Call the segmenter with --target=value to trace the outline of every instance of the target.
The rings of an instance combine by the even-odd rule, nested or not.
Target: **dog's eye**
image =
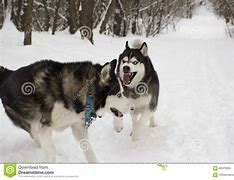
[[[128,62],[129,61],[122,60],[123,64]]]
[[[120,94],[119,92],[117,95],[118,98],[121,98],[122,96],[121,92]]]
[[[134,61],[133,64],[136,65],[138,64],[138,61]]]

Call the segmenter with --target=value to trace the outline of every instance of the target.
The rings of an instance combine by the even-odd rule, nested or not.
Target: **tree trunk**
[[[26,4],[25,5],[26,7],[24,9],[25,13],[24,11],[24,45],[31,45],[32,43],[32,12],[33,4],[33,0],[26,0]]]
[[[111,1],[105,15],[104,19],[101,23],[99,34],[100,32],[100,34],[104,32],[105,30],[106,32],[106,25],[110,17],[113,13],[116,6],[116,0],[109,0]]]
[[[19,0],[17,1],[12,1],[11,4],[11,19],[12,21],[15,25],[18,31],[19,30],[21,33],[22,31],[23,33],[24,23],[23,21],[24,21],[22,13],[23,5],[23,0]]]
[[[89,39],[92,44],[94,43],[93,40],[93,32],[92,34],[93,26],[93,21],[94,23],[93,17],[94,1],[95,0],[83,0],[81,3],[82,10],[80,15],[81,15],[80,21],[81,27],[79,28],[81,32],[82,36],[83,36]]]
[[[126,19],[127,15],[127,12],[129,8],[129,5],[127,5],[131,2],[124,0],[119,0],[119,1],[121,4],[122,9],[123,13],[123,17],[122,20],[123,18],[122,32],[122,36],[124,37],[126,36],[128,31],[127,22],[127,17]]]
[[[16,24],[18,27],[19,28],[22,30],[24,29],[24,23],[23,25],[24,21],[23,23],[24,20],[21,20],[24,18],[21,16],[21,12],[23,7],[23,0],[18,0],[17,3],[18,1],[17,6],[18,10],[17,8],[16,20],[17,24]]]
[[[137,30],[137,21],[139,13],[139,9],[140,1],[138,0],[134,0],[134,8],[132,13],[133,13],[132,25],[131,32],[132,30],[132,34],[136,34]]]
[[[43,4],[45,9],[46,20],[45,27],[45,31],[48,31],[50,27],[50,19],[49,12],[47,6],[47,1],[45,0],[43,0]]]
[[[163,11],[163,7],[162,6],[164,5],[160,4],[160,8],[158,14],[157,26],[156,30],[156,34],[159,34],[161,30],[162,23]]]
[[[191,0],[187,0],[187,18],[190,19],[191,19],[192,15],[192,13],[191,10],[192,12],[191,7],[192,9],[191,4]]]
[[[76,6],[77,16],[77,30],[80,26],[80,21],[81,17],[80,12],[81,0],[77,0]]]
[[[114,12],[114,18],[113,29],[113,33],[118,36],[122,35],[121,34],[121,28],[123,16],[124,16],[123,11],[121,8],[122,8],[120,2],[117,0],[115,1],[117,1],[116,3],[116,7],[117,11]]]
[[[52,30],[52,35],[54,35],[57,28],[58,13],[58,11],[60,7],[60,0],[57,0],[56,3],[56,8],[55,6],[56,9],[55,10],[53,23]]]
[[[4,5],[4,4],[3,0],[0,0],[0,29],[2,29],[5,17],[4,8],[5,10]]]
[[[77,31],[78,26],[77,23],[77,12],[76,14],[77,10],[75,4],[75,0],[68,0],[68,9],[69,15],[67,16],[69,16],[68,20],[69,26],[69,31],[72,35],[73,34]]]

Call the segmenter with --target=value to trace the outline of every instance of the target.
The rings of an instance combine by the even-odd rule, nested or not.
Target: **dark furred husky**
[[[44,60],[13,71],[0,67],[0,97],[6,112],[15,125],[22,128],[27,131],[38,144],[45,152],[47,157],[46,162],[52,162],[56,160],[56,152],[52,139],[52,131],[71,127],[74,135],[81,147],[87,147],[84,151],[85,156],[88,162],[96,162],[96,157],[91,147],[88,142],[88,137],[84,119],[84,109],[89,89],[92,89],[92,95],[94,98],[94,108],[98,116],[102,116],[103,112],[110,111],[120,117],[129,110],[129,103],[123,95],[123,90],[120,82],[117,78],[114,71],[116,66],[117,60],[107,63],[103,66],[98,64],[94,65],[90,62],[62,63],[56,62],[49,60]]]
[[[155,126],[154,113],[156,110],[158,102],[159,90],[159,80],[156,72],[148,55],[148,49],[147,44],[142,42],[136,39],[133,43],[132,48],[129,47],[128,42],[126,42],[126,47],[122,54],[120,54],[118,62],[117,72],[120,78],[123,85],[124,90],[124,94],[130,102],[134,105],[135,109],[131,114],[133,123],[132,138],[133,141],[138,140],[140,133],[145,121],[150,120],[150,126],[153,127]],[[122,131],[123,126],[122,119],[115,116],[114,119],[114,129],[118,132]]]

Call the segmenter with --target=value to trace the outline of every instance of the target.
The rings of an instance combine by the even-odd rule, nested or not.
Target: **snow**
[[[192,21],[188,19],[181,20],[177,27],[182,36],[186,36],[190,38],[198,39],[202,38],[203,39],[212,39],[225,38],[226,36],[225,22],[221,20],[218,20],[219,17],[214,15],[212,11],[213,10],[208,11],[204,8],[198,8],[193,14],[194,16]],[[184,26],[184,23],[186,23],[186,26]]]
[[[112,117],[107,114],[104,118],[96,120],[89,129],[90,142],[100,162],[234,162],[234,92],[234,50],[234,41],[226,36],[224,21],[213,14],[212,10],[206,7],[199,7],[194,13],[192,20],[181,20],[177,27],[177,31],[154,38],[148,38],[132,36],[125,38],[114,38],[94,33],[95,47],[87,40],[81,41],[79,35],[70,35],[67,31],[57,32],[54,37],[49,33],[33,33],[33,46],[22,46],[23,34],[15,30],[14,26],[8,21],[4,24],[4,28],[0,32],[0,46],[1,54],[0,64],[11,69],[16,69],[41,59],[51,59],[63,62],[68,61],[76,61],[91,60],[95,62],[104,63],[118,57],[124,48],[126,40],[132,41],[137,38],[141,38],[147,42],[149,49],[149,54],[158,73],[160,81],[160,95],[158,109],[155,114],[158,126],[154,128],[145,127],[140,140],[132,143],[130,136],[131,130],[131,120],[128,114],[124,119],[124,130],[120,133],[113,132]],[[22,130],[14,126],[4,112],[2,105],[0,105],[0,122],[1,126],[0,137],[0,162],[42,162],[44,157],[43,153],[34,143],[28,134]],[[61,133],[55,133],[54,140],[57,150],[57,162],[86,162],[83,154],[69,129]]]

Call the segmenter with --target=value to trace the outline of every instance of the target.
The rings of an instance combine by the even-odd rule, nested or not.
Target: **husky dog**
[[[128,112],[129,107],[129,103],[123,95],[123,89],[120,82],[115,75],[115,71],[117,60],[114,60],[104,65],[96,64],[95,65],[90,62],[62,63],[56,62],[49,60],[43,60],[19,69],[15,71],[0,67],[0,97],[4,106],[6,113],[15,125],[27,131],[35,141],[45,152],[47,162],[52,162],[56,161],[56,153],[55,146],[52,140],[52,132],[55,130],[62,130],[68,127],[71,127],[73,134],[83,151],[88,162],[96,162],[96,157],[88,141],[88,136],[86,127],[84,121],[85,112],[84,108],[89,90],[87,89],[92,89],[92,96],[95,98],[93,103],[95,111],[98,116],[102,116],[104,112],[108,111],[114,113],[117,117],[122,117],[124,112]]]
[[[155,125],[154,113],[156,109],[158,103],[159,89],[159,81],[158,76],[156,72],[148,55],[148,51],[147,44],[142,42],[138,40],[134,40],[132,49],[129,46],[127,41],[126,43],[126,47],[122,54],[120,54],[117,67],[117,73],[120,78],[123,85],[124,90],[124,94],[133,105],[134,105],[135,109],[133,113],[131,113],[133,124],[133,129],[131,135],[133,141],[138,140],[142,127],[146,120],[150,120],[150,127],[154,127]],[[114,129],[118,132],[122,131],[123,125],[122,118],[116,117],[115,115],[114,120]]]

